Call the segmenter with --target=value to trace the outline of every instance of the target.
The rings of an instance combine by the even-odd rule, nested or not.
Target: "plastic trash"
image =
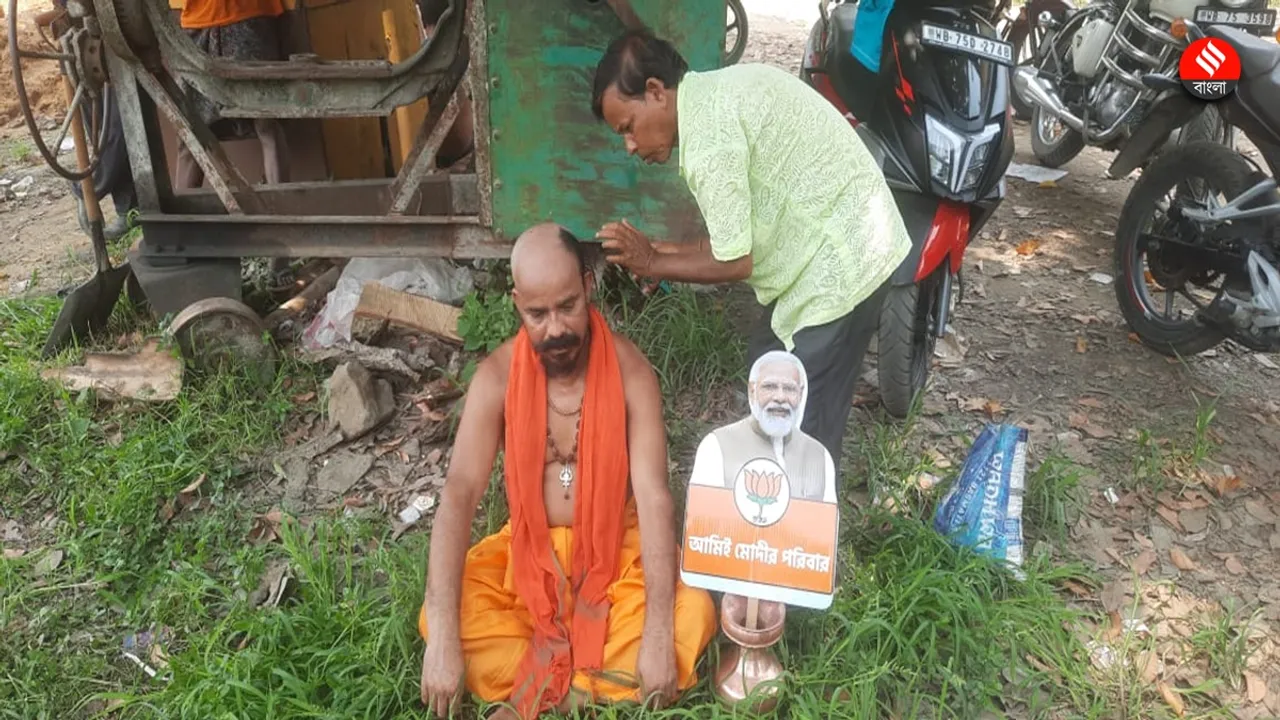
[[[305,348],[316,350],[331,347],[338,343],[350,341],[352,322],[364,285],[371,282],[377,282],[389,288],[427,297],[458,306],[475,285],[470,269],[455,266],[442,258],[354,258],[345,267],[334,288],[326,297],[325,306],[304,332],[302,341]]]
[[[1023,497],[1025,486],[1027,431],[1020,427],[1004,424],[988,424],[973,445],[956,482],[939,503],[934,517],[934,529],[959,544],[970,547],[1007,565],[1020,580],[1024,577],[1020,569],[1024,560],[1022,522]]]

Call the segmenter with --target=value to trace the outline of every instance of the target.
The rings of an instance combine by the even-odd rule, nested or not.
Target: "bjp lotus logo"
[[[785,514],[790,497],[788,476],[775,461],[765,458],[756,458],[745,464],[737,475],[734,485],[735,500],[740,513],[747,521],[759,526],[767,526],[776,522]]]

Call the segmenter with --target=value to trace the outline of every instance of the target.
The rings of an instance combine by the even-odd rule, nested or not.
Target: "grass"
[[[34,354],[57,308],[49,302],[0,303],[0,508],[32,536],[25,556],[0,561],[0,719],[99,717],[107,709],[120,718],[421,718],[417,687],[422,649],[414,624],[422,595],[428,536],[413,533],[393,542],[385,519],[329,513],[283,523],[278,544],[247,541],[257,512],[255,460],[275,446],[298,393],[318,385],[314,369],[287,363],[266,393],[253,394],[235,377],[189,378],[179,401],[163,406],[112,406],[41,383]],[[790,674],[777,715],[791,718],[974,717],[991,708],[1032,717],[1110,718],[1118,699],[1089,669],[1081,614],[1065,605],[1058,587],[1067,582],[1089,582],[1076,567],[1056,567],[1043,557],[1030,557],[1022,583],[970,550],[956,549],[920,520],[930,516],[934,493],[907,494],[901,516],[848,514],[842,534],[841,588],[829,613],[794,610],[777,653]],[[731,333],[718,297],[683,289],[616,312],[619,328],[650,354],[672,407],[743,382],[742,344]],[[894,487],[915,472],[945,470],[912,449],[914,426],[873,425],[849,450],[850,465],[874,487]],[[1032,474],[1027,501],[1028,533],[1053,535],[1069,515],[1076,481],[1069,464],[1050,459]],[[598,717],[717,718],[731,715],[713,699],[707,677],[718,655],[714,645],[701,664],[701,681],[675,709],[653,714],[626,707],[603,708]],[[147,628],[165,628],[167,663],[156,681],[119,657],[123,637]],[[296,591],[277,607],[259,607],[252,601],[267,568],[285,566],[296,579]],[[477,536],[495,532],[507,518],[498,471],[475,524]],[[201,474],[207,476],[197,504],[166,521],[158,509]],[[692,425],[672,442],[688,445],[697,438]],[[54,548],[65,555],[55,568],[46,559]]]
[[[1188,640],[1195,652],[1205,659],[1214,675],[1228,684],[1232,689],[1240,689],[1243,679],[1243,674],[1252,655],[1257,652],[1260,642],[1251,633],[1261,613],[1258,609],[1246,618],[1232,606],[1215,613],[1208,624],[1198,629]]]
[[[1211,433],[1211,425],[1216,416],[1216,404],[1201,402],[1197,399],[1197,408],[1193,431],[1189,439],[1182,440],[1159,437],[1147,430],[1139,430],[1133,455],[1133,467],[1130,485],[1148,488],[1155,492],[1159,492],[1167,488],[1171,480],[1180,483],[1192,476],[1218,447]]]

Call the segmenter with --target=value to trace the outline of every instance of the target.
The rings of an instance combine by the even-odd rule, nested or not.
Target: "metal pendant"
[[[559,475],[559,480],[563,488],[568,489],[572,484],[574,477],[574,475],[572,467],[568,465],[563,465]]]

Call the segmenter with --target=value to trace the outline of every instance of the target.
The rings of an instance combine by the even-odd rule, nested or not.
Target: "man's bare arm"
[[[741,281],[750,277],[753,269],[752,259],[749,254],[737,259],[725,262],[719,261],[713,256],[709,239],[704,237],[695,242],[683,243],[656,241],[653,244],[656,251],[645,275],[673,281],[706,284],[715,284]]]
[[[479,365],[468,389],[439,506],[435,516],[430,546],[426,596],[427,619],[430,639],[453,643],[459,641],[459,607],[464,559],[470,544],[471,525],[478,505],[487,489],[503,428],[505,366],[501,363],[510,355],[501,349]]]
[[[659,384],[653,368],[638,349],[628,341],[620,338],[618,342],[619,359],[626,385],[628,428],[628,447],[631,481],[636,502],[641,534],[641,559],[644,567],[646,592],[644,634],[654,642],[664,643],[673,642],[674,594],[677,574],[674,517],[674,507],[668,484],[667,445]]]

